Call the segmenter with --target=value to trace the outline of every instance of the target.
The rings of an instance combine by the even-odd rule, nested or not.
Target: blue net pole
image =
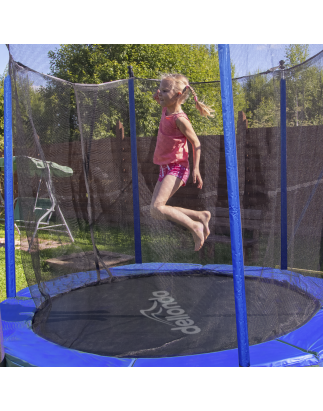
[[[4,198],[5,202],[5,254],[6,276],[6,289],[7,297],[16,297],[15,263],[15,249],[14,226],[14,206],[13,202],[14,198],[13,185],[13,155],[12,132],[12,104],[11,79],[9,75],[5,78],[4,85],[4,186],[5,194]]]
[[[229,45],[218,45],[220,69],[221,92],[223,120],[226,167],[229,210],[233,275],[235,300],[236,320],[239,358],[239,366],[250,367],[247,315],[244,274],[243,248],[240,210],[238,172],[237,161],[235,132],[233,99],[231,73],[230,56]]]
[[[281,270],[287,270],[287,159],[286,136],[286,81],[283,77],[280,82],[280,99],[281,133]]]
[[[5,366],[5,354],[4,350],[3,335],[2,325],[1,314],[1,309],[0,312],[0,367]]]
[[[140,216],[139,194],[138,173],[137,147],[136,130],[135,102],[134,91],[134,79],[131,66],[129,70],[130,79],[128,80],[129,98],[129,105],[130,127],[131,149],[132,173],[133,201],[134,225],[135,249],[135,260],[138,265],[142,263],[141,239]]]

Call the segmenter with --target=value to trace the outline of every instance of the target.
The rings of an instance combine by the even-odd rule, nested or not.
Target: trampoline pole
[[[221,94],[222,106],[226,167],[229,210],[231,241],[235,303],[237,334],[238,343],[239,365],[246,367],[250,366],[248,331],[246,302],[245,291],[243,251],[241,222],[239,194],[238,170],[235,132],[233,99],[230,57],[230,50],[228,44],[222,44],[218,46],[220,73]]]
[[[281,136],[281,270],[287,270],[287,158],[286,135],[286,80],[282,76],[280,83],[280,108]],[[281,72],[284,77],[284,71]]]
[[[12,102],[11,79],[9,74],[4,81],[4,165],[5,215],[5,255],[6,277],[6,289],[7,297],[16,297],[15,262],[15,248],[14,225],[14,208],[13,199],[14,195],[13,188],[13,154],[12,131]]]
[[[0,367],[5,366],[5,361],[6,363],[5,356],[4,348],[3,337],[2,323],[1,316],[1,309],[0,312]]]
[[[142,263],[141,237],[140,218],[139,189],[138,178],[138,167],[137,150],[136,127],[135,105],[134,86],[134,76],[131,65],[128,67],[129,73],[128,87],[129,93],[129,105],[130,127],[131,151],[132,173],[133,201],[134,227],[135,249],[135,261],[138,265]]]

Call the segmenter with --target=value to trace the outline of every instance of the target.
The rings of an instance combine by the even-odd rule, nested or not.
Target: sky
[[[9,54],[6,45],[2,44],[0,44],[0,74],[2,75],[5,69],[7,64],[8,64],[9,58]]]
[[[265,71],[273,67],[279,66],[279,60],[284,60],[285,48],[286,44],[251,44],[239,45],[230,44],[230,50],[231,60],[236,69],[236,77],[255,73],[258,71]],[[59,47],[59,44],[54,44],[48,45],[44,44],[42,45],[25,45],[26,54],[16,59],[29,67],[46,74],[50,73],[49,60],[47,54],[49,50],[54,50]],[[8,62],[8,51],[5,45],[1,43],[0,48],[0,73],[3,73]],[[309,44],[310,57],[323,50],[323,44]],[[12,45],[14,53],[16,45]]]

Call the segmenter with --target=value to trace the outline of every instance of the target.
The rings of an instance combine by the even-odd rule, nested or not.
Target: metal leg
[[[67,224],[59,206],[58,204],[57,207],[57,208],[59,212],[65,226],[67,230],[69,236],[72,241],[73,243],[74,241],[74,239],[71,233]]]
[[[37,202],[40,189],[40,184],[41,186],[42,177],[39,181],[38,188],[36,196],[35,204],[34,205],[34,209],[33,211],[35,212]]]
[[[37,221],[35,230],[34,231],[31,241],[29,244],[28,252],[30,252],[30,250],[34,241],[36,234],[37,233],[40,222],[49,214],[53,212],[52,207],[50,208],[52,209],[50,209]]]
[[[20,231],[16,223],[14,223],[14,225],[16,229],[17,230],[19,235],[21,235]]]

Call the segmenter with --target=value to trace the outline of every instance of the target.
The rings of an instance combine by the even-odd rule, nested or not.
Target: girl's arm
[[[202,188],[203,184],[199,169],[200,160],[201,152],[201,145],[199,140],[191,124],[187,119],[183,117],[176,118],[176,125],[185,136],[189,140],[192,145],[193,151],[193,168],[192,175],[194,184],[198,182],[197,188]]]

